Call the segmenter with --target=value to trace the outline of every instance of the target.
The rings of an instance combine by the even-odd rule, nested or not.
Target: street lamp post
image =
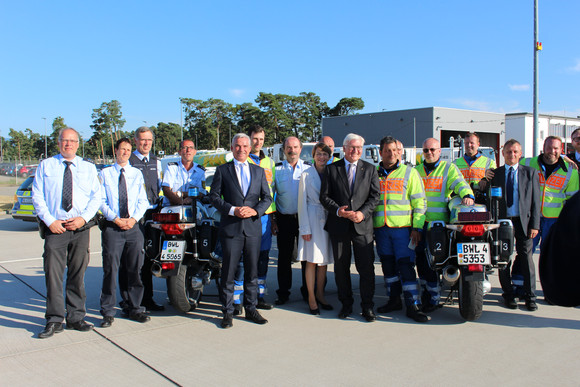
[[[44,117],[43,117],[45,129],[45,147],[44,158],[46,159],[48,157],[47,152],[47,119]]]

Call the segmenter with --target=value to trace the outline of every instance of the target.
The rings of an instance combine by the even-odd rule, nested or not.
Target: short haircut
[[[71,130],[75,132],[77,136],[77,139],[80,140],[80,136],[79,132],[75,129],[71,127],[67,127],[59,130],[58,140],[60,141],[62,139],[62,135],[64,131],[69,130]]]
[[[290,138],[295,138],[299,141],[300,147],[301,149],[302,147],[303,146],[301,140],[294,136],[289,136],[285,138],[283,142],[283,148],[285,149],[287,142]]]
[[[570,137],[573,138],[576,133],[579,133],[580,136],[580,127],[576,128],[571,134]]]
[[[183,149],[184,147],[184,143],[187,142],[192,142],[195,150],[196,148],[196,146],[193,140],[189,139],[185,139],[180,142],[180,149]]]
[[[349,143],[354,140],[361,140],[363,147],[365,142],[363,137],[357,134],[353,133],[348,133],[350,134],[347,134],[343,141],[343,146],[347,146],[351,144]]]
[[[243,133],[236,133],[232,139],[232,141],[231,146],[234,147],[234,145],[239,138],[244,138],[248,140],[248,142],[251,142],[251,140],[249,136],[247,134]]]
[[[265,135],[265,131],[263,127],[259,125],[254,125],[249,129],[248,133],[248,137],[249,135],[250,137],[255,133],[264,133]]]
[[[478,134],[474,132],[467,132],[465,136],[464,137],[465,139],[471,137],[476,137],[478,142],[480,142],[480,138]]]
[[[115,148],[117,151],[122,143],[127,143],[132,147],[131,141],[128,138],[124,137],[115,142]]]
[[[395,143],[395,144],[397,148],[397,139],[391,136],[386,136],[382,138],[380,142],[380,150],[382,151],[385,145],[393,143]]]
[[[510,146],[510,147],[516,144],[520,145],[521,148],[521,143],[518,141],[514,139],[509,139],[509,141],[508,139],[504,145],[504,148],[508,146]]]
[[[146,126],[142,126],[136,129],[134,136],[135,140],[138,140],[139,136],[139,134],[146,132],[150,132],[152,134],[153,138],[154,139],[155,139],[155,135],[151,128]]]
[[[321,142],[318,142],[313,148],[312,153],[312,157],[314,157],[317,149],[319,149],[324,152],[328,154],[330,158],[332,156],[332,152],[330,148],[325,144]]]
[[[556,141],[556,140],[559,141],[560,143],[564,143],[563,142],[561,138],[557,136],[551,135],[552,136],[549,136],[545,139],[544,144],[545,144],[549,141],[547,140]]]

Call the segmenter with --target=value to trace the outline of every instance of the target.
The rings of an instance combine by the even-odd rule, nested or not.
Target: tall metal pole
[[[180,104],[181,122],[181,141],[183,141],[183,104],[180,100]],[[195,145],[197,148],[197,141]]]
[[[43,117],[45,129],[45,148],[44,157],[45,159],[48,158],[47,149],[47,119],[44,117]]]
[[[539,80],[538,73],[538,33],[539,28],[538,17],[538,0],[534,0],[534,62],[533,99],[533,156],[539,155],[538,143],[539,131],[538,104],[538,84]]]

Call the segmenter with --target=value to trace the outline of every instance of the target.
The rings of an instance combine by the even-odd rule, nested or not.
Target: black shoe
[[[54,333],[60,333],[62,332],[64,328],[63,329],[62,323],[53,322],[51,323],[47,323],[44,330],[43,331],[39,333],[38,338],[43,339],[52,337]]]
[[[246,309],[245,312],[245,319],[253,322],[257,324],[261,324],[261,325],[265,324],[269,321],[268,320],[261,316],[259,312],[255,310],[250,311]]]
[[[504,301],[507,308],[512,309],[517,309],[517,303],[514,297],[512,296],[504,296]]]
[[[332,305],[323,303],[317,299],[316,300],[318,304],[319,304],[321,309],[326,310],[332,310],[334,309]]]
[[[257,309],[270,310],[273,308],[273,305],[266,302],[264,298],[258,298],[257,306],[256,307]]]
[[[347,319],[345,318],[349,317],[352,312],[352,307],[350,306],[345,306],[343,305],[338,315],[338,318],[343,319]]]
[[[242,314],[242,305],[240,304],[234,304],[234,307],[233,316],[238,316]]]
[[[311,309],[309,308],[311,314],[314,315],[320,315],[320,310],[319,308],[313,309]]]
[[[165,307],[162,305],[158,304],[153,300],[148,300],[150,301],[140,303],[142,304],[140,305],[144,307],[149,311],[161,311],[165,310]]]
[[[429,304],[424,304],[421,309],[422,312],[425,313],[431,313],[435,311],[439,308],[439,305],[432,304],[428,303]]]
[[[536,303],[535,300],[531,299],[529,299],[525,301],[525,305],[528,311],[535,311],[539,308],[538,307]]]
[[[288,297],[279,297],[279,298],[275,300],[275,304],[278,305],[283,305],[287,303],[289,299]]]
[[[150,321],[150,315],[149,317],[146,313],[140,312],[136,313],[133,313],[128,317],[132,320],[140,323],[144,323]]]
[[[233,327],[233,315],[228,313],[225,313],[220,325],[221,327],[221,328],[225,329]]]
[[[72,323],[66,322],[66,329],[69,330],[73,329],[78,331],[85,332],[89,331],[93,329],[93,325],[88,323],[83,320],[82,320]]]
[[[112,316],[105,316],[104,315],[103,320],[100,325],[101,328],[107,328],[111,326],[114,321],[114,317]]]
[[[394,311],[401,310],[403,309],[403,305],[401,299],[397,297],[397,298],[393,299],[389,299],[389,301],[384,305],[377,308],[377,312],[380,313],[388,313]]]
[[[376,317],[377,318],[372,308],[367,308],[369,309],[363,309],[362,313],[361,314],[365,319],[367,322],[371,322],[376,321]]]
[[[420,311],[418,306],[416,305],[411,305],[407,307],[406,314],[407,316],[417,322],[424,323],[428,322],[429,321],[429,317],[424,313]]]

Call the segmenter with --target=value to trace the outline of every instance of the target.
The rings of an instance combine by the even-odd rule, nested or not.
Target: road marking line
[[[11,263],[16,263],[30,261],[38,260],[42,260],[44,258],[42,257],[38,257],[36,258],[31,258],[15,260],[1,261],[0,260],[0,264]],[[97,252],[91,252],[90,255],[97,254],[101,254],[102,252],[103,251],[99,251]]]

